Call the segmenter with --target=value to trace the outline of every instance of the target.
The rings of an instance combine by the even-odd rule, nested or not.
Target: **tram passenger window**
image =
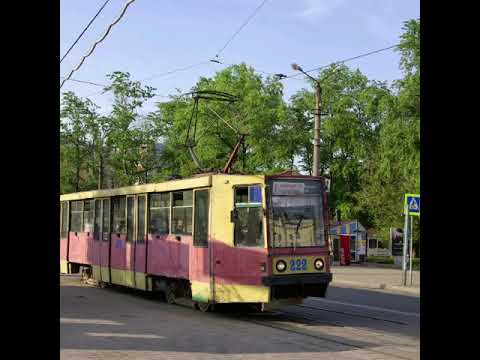
[[[101,238],[101,223],[102,219],[101,204],[101,200],[95,200],[95,212],[94,231],[94,237],[93,235],[94,240],[99,241]]]
[[[237,209],[238,218],[235,224],[235,246],[263,246],[263,235],[262,222],[263,212],[261,207],[245,207]]]
[[[169,234],[170,203],[170,193],[161,193],[157,194],[151,194],[149,204],[149,212],[150,234]]]
[[[61,203],[61,228],[60,237],[62,238],[66,238],[68,234],[68,220],[69,216],[68,209],[68,202],[66,201]]]
[[[192,235],[192,221],[193,195],[193,191],[183,191],[181,192],[173,192],[172,195],[173,199],[172,220],[172,234],[179,234]]]
[[[113,233],[126,234],[126,197],[118,197],[112,199],[112,209],[113,213],[112,226]]]
[[[235,188],[235,211],[237,215],[236,217],[234,233],[234,238],[235,246],[246,246],[259,247],[263,246],[263,217],[262,198],[261,187],[257,185],[251,186],[241,186]]]
[[[80,232],[82,231],[83,223],[83,201],[72,201],[71,204],[71,210],[70,231],[73,232]]]
[[[93,232],[94,208],[93,200],[88,200],[84,201],[84,210],[83,208],[84,216],[84,221],[83,232]]]
[[[103,200],[103,212],[102,210],[103,218],[102,228],[103,236],[103,241],[109,241],[110,227],[110,223],[111,219],[110,214],[110,199],[107,199]]]
[[[145,218],[146,202],[146,196],[139,196],[138,199],[138,207],[137,212],[138,210],[137,219],[138,222],[137,227],[137,243],[144,243],[145,241],[145,224],[146,216]]]
[[[194,237],[193,242],[195,246],[208,246],[208,223],[209,201],[209,190],[196,190],[195,193],[195,210],[194,233]]]

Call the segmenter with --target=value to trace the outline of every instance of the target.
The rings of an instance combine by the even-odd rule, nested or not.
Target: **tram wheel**
[[[195,308],[202,312],[209,312],[211,309],[211,304],[202,302],[195,302]]]
[[[165,298],[166,302],[170,304],[174,304],[175,302],[175,285],[173,284],[168,284],[168,285],[165,291]]]
[[[99,281],[98,284],[99,287],[103,289],[108,287],[108,284],[107,283],[103,281]]]
[[[81,282],[85,284],[87,284],[88,281],[91,277],[91,270],[87,267],[82,267],[81,270]]]

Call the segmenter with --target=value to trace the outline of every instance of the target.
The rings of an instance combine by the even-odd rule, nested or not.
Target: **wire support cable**
[[[63,88],[62,87],[66,81],[70,79],[74,72],[78,71],[84,62],[86,58],[90,56],[93,52],[98,44],[100,43],[106,38],[113,26],[117,24],[123,17],[126,11],[130,4],[131,4],[136,1],[134,0],[129,0],[125,5],[122,11],[115,21],[110,24],[105,32],[100,39],[96,41],[90,50],[86,55],[84,55],[79,64],[73,69],[71,71],[63,80],[61,84],[60,83],[60,88]]]
[[[102,11],[107,4],[110,0],[106,0],[104,4],[103,4],[95,15],[90,21],[80,34],[73,43],[67,51],[60,60],[60,62],[61,64],[64,59],[70,52],[81,38],[86,31],[87,31],[90,26]]]
[[[227,41],[224,45],[217,53],[215,57],[216,58],[218,59],[220,55],[230,43],[251,20],[265,4],[268,0],[263,0],[260,4],[239,28]]]

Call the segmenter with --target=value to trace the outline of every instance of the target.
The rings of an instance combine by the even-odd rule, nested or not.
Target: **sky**
[[[116,71],[128,71],[133,79],[155,88],[156,97],[144,105],[144,112],[153,111],[155,102],[168,100],[162,96],[191,90],[200,77],[210,77],[226,66],[210,62],[230,38],[260,4],[263,0],[136,0],[128,8],[123,18],[113,28],[106,38],[85,61],[80,69],[71,76],[75,79],[103,84],[108,83],[106,74]],[[333,62],[397,44],[405,21],[420,17],[419,0],[268,0],[257,13],[220,54],[219,60],[227,64],[244,62],[262,72],[292,74],[291,64],[296,62],[306,69],[327,65]],[[60,0],[60,59],[106,0]],[[111,0],[106,6],[81,39],[60,65],[60,76],[67,76],[105,31],[108,26],[120,14],[127,0]],[[389,50],[346,63],[349,67],[360,70],[370,79],[391,82],[401,77],[398,52]],[[88,97],[101,107],[101,114],[110,111],[111,95],[101,93],[102,87],[67,81],[59,92],[72,91],[81,97]],[[284,97],[287,101],[296,91],[309,86],[303,77],[284,80]],[[167,75],[165,73],[203,62],[207,63]]]

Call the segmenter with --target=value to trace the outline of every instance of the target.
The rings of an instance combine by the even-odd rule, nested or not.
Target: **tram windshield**
[[[323,191],[321,182],[313,180],[298,180],[289,179],[287,180],[272,180],[270,183],[270,204],[269,209],[271,242],[270,246],[275,248],[290,247],[300,247],[325,246],[324,220],[323,215]]]

